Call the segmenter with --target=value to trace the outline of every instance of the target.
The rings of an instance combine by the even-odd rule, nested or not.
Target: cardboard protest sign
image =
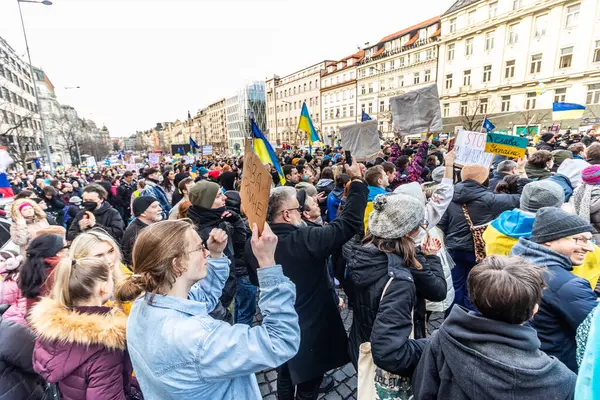
[[[516,136],[488,133],[486,140],[485,152],[489,153],[498,154],[512,158],[524,157],[529,140],[526,138]]]
[[[128,171],[136,171],[137,169],[137,168],[136,164],[126,164],[125,169]]]
[[[158,153],[149,153],[148,156],[149,164],[152,165],[159,165],[160,161],[160,154]]]
[[[486,134],[477,132],[461,130],[456,137],[454,149],[456,150],[456,159],[455,164],[462,166],[469,164],[479,164],[488,167],[490,166],[492,162],[493,154],[485,152],[486,143]]]
[[[248,219],[248,222],[251,228],[253,223],[256,223],[260,234],[262,233],[266,217],[270,193],[272,179],[270,174],[264,166],[248,142],[247,141],[244,156],[244,160],[242,180],[240,191],[241,204]]]
[[[211,155],[213,154],[213,150],[212,145],[203,145],[202,148],[202,155]]]
[[[342,146],[344,149],[351,152],[353,158],[360,161],[374,160],[381,149],[376,119],[342,127],[340,131]]]
[[[403,136],[421,134],[427,132],[435,133],[442,131],[442,121],[439,96],[438,94],[437,85],[433,84],[407,92],[398,96],[392,97],[390,100],[393,122],[393,129],[396,136]]]

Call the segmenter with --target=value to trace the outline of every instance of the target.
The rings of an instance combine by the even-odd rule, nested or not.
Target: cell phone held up
[[[345,151],[345,157],[346,163],[350,166],[352,166],[352,159],[351,152],[349,151]]]

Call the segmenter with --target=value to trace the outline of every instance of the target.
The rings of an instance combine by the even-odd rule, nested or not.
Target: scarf
[[[573,197],[574,205],[578,216],[588,223],[590,222],[590,212],[592,192],[594,185],[590,185],[583,183],[579,187],[574,190]]]

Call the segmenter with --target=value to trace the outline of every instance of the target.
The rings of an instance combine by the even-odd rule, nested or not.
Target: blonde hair
[[[186,264],[179,261],[188,259],[187,246],[181,241],[187,241],[186,233],[190,232],[196,234],[191,221],[187,219],[167,220],[152,224],[141,231],[134,244],[132,255],[134,274],[123,281],[116,290],[115,297],[119,303],[123,303],[134,300],[144,292],[155,294],[164,294],[170,290],[176,281],[186,270]]]
[[[110,271],[109,267],[104,261],[97,258],[90,257],[74,260],[69,257],[65,257],[57,265],[54,272],[54,282],[52,290],[52,298],[59,302],[63,307],[70,307],[78,305],[92,297],[97,283],[103,283],[108,281],[110,276]]]
[[[15,200],[12,204],[10,212],[11,219],[14,221],[17,221],[23,217],[19,209],[23,204],[29,204],[33,208],[35,216],[37,220],[41,220],[46,219],[46,214],[33,199],[23,199]]]
[[[113,275],[116,284],[122,282],[125,278],[120,266],[122,258],[119,246],[107,232],[99,228],[94,228],[79,235],[74,239],[69,248],[69,256],[73,259],[77,260],[92,256],[92,250],[97,246],[105,242],[111,246],[117,254],[117,260],[112,267]]]

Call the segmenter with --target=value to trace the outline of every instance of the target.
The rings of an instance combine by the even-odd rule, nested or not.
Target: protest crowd
[[[351,362],[358,374],[357,399],[592,399],[600,397],[600,317],[597,311],[600,269],[600,143],[593,134],[547,133],[538,136],[525,157],[514,159],[496,155],[490,165],[460,163],[452,142],[425,134],[418,140],[399,138],[384,142],[377,156],[357,160],[340,145],[279,152],[266,166],[270,180],[262,227],[250,220],[243,192],[246,156],[206,156],[189,163],[180,158],[131,170],[116,165],[88,169],[68,167],[53,174],[42,171],[6,171],[15,198],[2,212],[10,222],[10,239],[15,249],[0,251],[0,399],[114,400],[119,399],[261,399],[256,372],[276,368],[278,399],[316,399],[333,388],[331,372]],[[346,331],[339,312],[348,307],[354,312],[350,332]]]

